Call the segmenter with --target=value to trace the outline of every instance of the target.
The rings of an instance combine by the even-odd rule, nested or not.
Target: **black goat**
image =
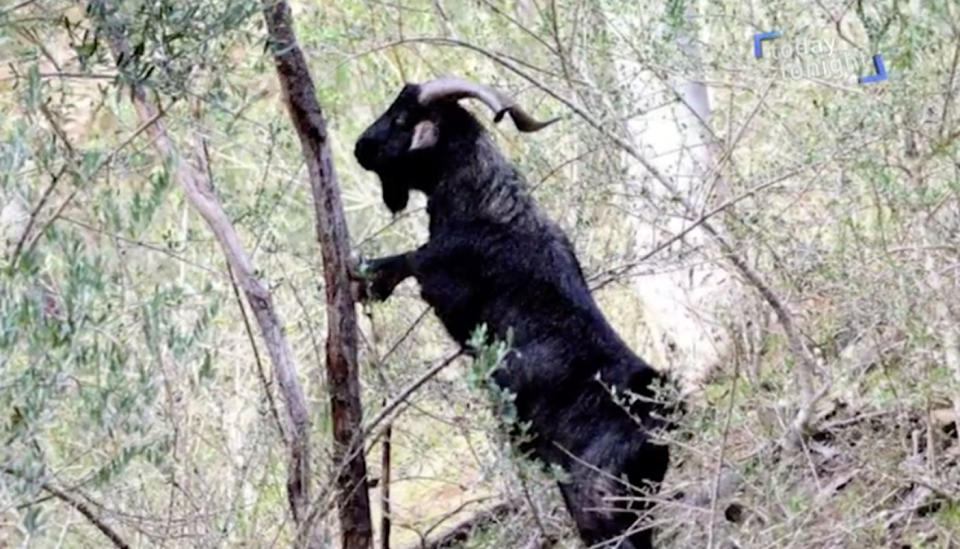
[[[502,339],[512,330],[512,352],[492,376],[499,386],[513,393],[519,421],[530,424],[529,437],[520,447],[547,462],[562,466],[567,473],[559,486],[584,542],[637,549],[652,547],[652,531],[637,517],[651,508],[649,500],[668,465],[668,447],[651,442],[650,430],[664,426],[663,407],[650,398],[661,375],[633,353],[610,326],[592,298],[571,245],[562,231],[535,205],[515,167],[503,157],[477,120],[457,103],[457,98],[479,98],[495,111],[497,121],[508,112],[519,129],[532,132],[548,124],[535,121],[494,89],[448,76],[419,85],[407,84],[387,111],[363,133],[354,152],[361,166],[380,175],[384,202],[393,213],[405,208],[410,188],[428,195],[429,242],[414,251],[371,261],[362,273],[365,299],[385,300],[399,282],[413,275],[420,284],[423,299],[432,306],[451,336],[463,346],[477,325],[485,323],[492,334]],[[639,395],[619,403],[610,393]]]

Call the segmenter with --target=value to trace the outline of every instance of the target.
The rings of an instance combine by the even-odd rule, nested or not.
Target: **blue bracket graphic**
[[[862,76],[858,78],[858,82],[861,84],[881,81],[887,79],[887,75],[881,54],[873,55],[873,62],[876,74],[867,76]]]
[[[755,58],[762,58],[763,55],[761,41],[777,38],[781,36],[781,31],[768,31],[770,32],[758,33],[753,36],[753,49]]]

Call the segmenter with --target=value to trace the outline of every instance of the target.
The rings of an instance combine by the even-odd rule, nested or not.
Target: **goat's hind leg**
[[[600,471],[589,469],[585,466],[577,466],[570,481],[558,483],[566,505],[576,525],[582,540],[591,548],[618,549],[653,549],[653,530],[644,524],[644,512],[650,505],[628,505],[627,500],[630,496],[630,491],[622,483]]]

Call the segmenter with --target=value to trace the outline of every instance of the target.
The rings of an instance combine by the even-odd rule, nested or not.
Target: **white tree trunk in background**
[[[22,199],[16,193],[11,191],[8,198],[0,195],[0,202],[3,206],[0,210],[0,245],[0,258],[9,258],[17,244],[23,237],[28,225],[30,214]]]
[[[705,232],[695,228],[683,240],[660,252],[642,267],[642,271],[655,270],[654,274],[635,277],[634,287],[643,303],[645,320],[652,336],[652,358],[659,367],[673,371],[687,390],[694,389],[710,372],[732,354],[733,336],[729,326],[745,295],[739,282],[721,261],[708,259],[718,255]],[[688,66],[681,76],[665,82],[633,60],[620,61],[620,69],[635,97],[649,97],[653,90],[673,90],[680,100],[627,120],[626,128],[635,144],[674,184],[689,202],[702,209],[708,204],[715,205],[727,194],[722,178],[717,181],[713,173],[715,145],[704,125],[709,119],[711,110],[708,91],[702,80],[701,57],[697,39],[684,29],[676,29],[674,36]],[[642,166],[628,158],[629,183],[632,196],[648,196],[643,204],[633,204],[637,256],[643,255],[696,220],[672,200],[665,189],[649,179]],[[696,16],[696,5],[690,1],[683,14],[690,23]]]

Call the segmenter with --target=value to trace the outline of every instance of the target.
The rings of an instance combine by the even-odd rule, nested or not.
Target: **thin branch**
[[[103,80],[112,80],[116,79],[117,75],[113,74],[77,73],[73,72],[45,72],[38,74],[38,77],[43,79],[48,78],[69,78],[80,79]],[[0,78],[0,82],[5,82],[14,81],[22,77],[18,74],[13,75]]]
[[[28,221],[14,249],[10,262],[11,266],[16,266],[24,246],[40,212],[57,186],[66,170],[66,165],[59,172],[53,175],[51,181],[41,196],[35,207],[31,211]]]
[[[205,272],[216,277],[224,277],[229,275],[183,257],[172,252],[168,249],[161,246],[140,240],[128,238],[116,233],[112,233],[82,221],[69,217],[60,215],[56,217],[62,221],[72,224],[89,231],[112,238],[130,245],[139,247],[165,255],[170,258]]]
[[[129,549],[130,545],[112,528],[108,525],[99,517],[95,513],[86,503],[77,499],[73,496],[45,481],[39,481],[39,486],[53,496],[67,504],[75,509],[86,518],[89,522],[108,538],[115,547],[122,549]],[[7,474],[24,480],[29,482],[33,481],[15,470],[4,466],[0,470]]]
[[[457,523],[439,535],[430,540],[423,539],[419,542],[410,545],[405,549],[441,549],[455,547],[467,541],[471,533],[478,528],[497,523],[519,510],[521,504],[517,499],[498,503],[478,511],[471,516]],[[463,508],[463,504],[454,511],[459,512]],[[453,513],[449,513],[443,518],[449,518]]]
[[[380,361],[386,361],[413,332],[432,309],[431,307],[425,307],[415,320],[410,324],[405,332],[401,335],[381,358]]]
[[[380,412],[362,429],[363,437],[361,438],[366,438],[377,426],[380,423],[394,412],[394,410],[402,404],[425,383],[431,379],[457,358],[464,354],[463,349],[458,351],[432,367],[425,372],[418,378],[410,384],[380,410]]]
[[[392,481],[391,477],[392,471],[391,465],[392,439],[392,423],[385,430],[382,442],[380,490],[381,496],[381,514],[380,549],[390,549],[391,513],[391,500],[390,485]]]
[[[542,519],[529,490],[529,484],[527,476],[521,463],[516,469],[524,499],[529,507],[532,516],[537,527],[541,541],[545,541],[550,539]]]
[[[661,251],[668,248],[677,241],[681,240],[688,234],[714,216],[726,210],[736,204],[746,199],[754,196],[761,191],[778,184],[789,178],[797,175],[809,167],[805,166],[789,171],[765,182],[759,184],[735,197],[728,200],[702,215],[692,223],[652,249],[636,260],[615,269],[610,269],[604,273],[608,277],[590,289],[595,290],[599,289],[628,272],[635,267],[645,262]],[[829,160],[819,163],[825,166]],[[591,278],[599,278],[599,274]]]
[[[731,384],[729,400],[726,412],[721,440],[721,444],[719,449],[713,482],[711,490],[708,532],[707,549],[712,549],[714,545],[715,519],[717,514],[717,506],[720,495],[720,490],[723,467],[726,451],[728,436],[731,424],[739,377],[739,371],[740,363],[739,359],[734,359],[734,364],[733,379]]]
[[[950,119],[951,109],[955,96],[954,83],[955,83],[958,70],[958,66],[960,66],[960,41],[957,42],[952,58],[949,79],[946,88],[944,103],[942,107],[941,118],[938,134],[941,138],[945,135],[947,125]]]
[[[278,431],[285,442],[289,444],[289,435],[285,432],[282,420],[280,418],[273,394],[268,380],[265,373],[260,355],[246,309],[244,305],[242,296],[231,268],[228,263],[227,268],[232,289],[241,315],[245,330],[254,358],[256,366],[258,378],[263,388],[270,412],[276,423]]]
[[[63,142],[67,149],[69,162],[65,164],[31,213],[30,220],[12,257],[11,265],[15,265],[25,241],[29,236],[34,222],[56,185],[58,179],[61,179],[68,170],[76,177],[81,177],[76,170],[77,161],[75,153],[75,149],[48,109],[44,106],[42,110],[57,135]],[[106,166],[111,162],[116,155],[144,131],[152,125],[163,116],[164,110],[159,110],[155,116],[142,124],[108,153],[88,174],[82,175],[83,179],[91,180]],[[81,189],[76,185],[70,193],[36,232],[32,239],[26,247],[26,253],[30,255],[36,247],[45,231],[56,221],[61,218],[62,214],[71,203]],[[159,249],[175,258],[174,254]],[[201,268],[206,268],[199,265],[193,264]],[[188,263],[188,261],[176,258]]]
[[[4,17],[18,10],[28,6],[36,2],[38,0],[22,0],[22,1],[0,12],[0,17]]]
[[[387,428],[378,429],[379,425],[391,417],[397,408],[408,400],[410,396],[447,366],[455,359],[465,353],[460,350],[432,367],[415,380],[384,406],[376,417],[367,423],[366,427],[359,431],[358,441],[369,441],[371,449],[385,432]],[[352,457],[366,450],[363,445],[356,445],[351,452],[340,459],[337,468],[334,472],[334,477],[341,475]],[[314,504],[326,501],[330,491],[329,485],[316,499]],[[318,505],[312,512],[312,516],[321,516],[327,511],[328,507]]]
[[[390,536],[392,523],[391,508],[392,456],[392,422],[385,427],[381,443],[381,460],[380,467],[381,471],[379,483],[381,508],[380,513],[381,518],[379,535],[380,539],[380,549],[390,549]],[[376,372],[379,385],[379,390],[383,396],[381,405],[386,405],[390,385],[384,374],[385,360],[379,356],[380,336],[372,308],[365,307],[365,313],[370,324],[371,339],[373,362],[372,367]]]

